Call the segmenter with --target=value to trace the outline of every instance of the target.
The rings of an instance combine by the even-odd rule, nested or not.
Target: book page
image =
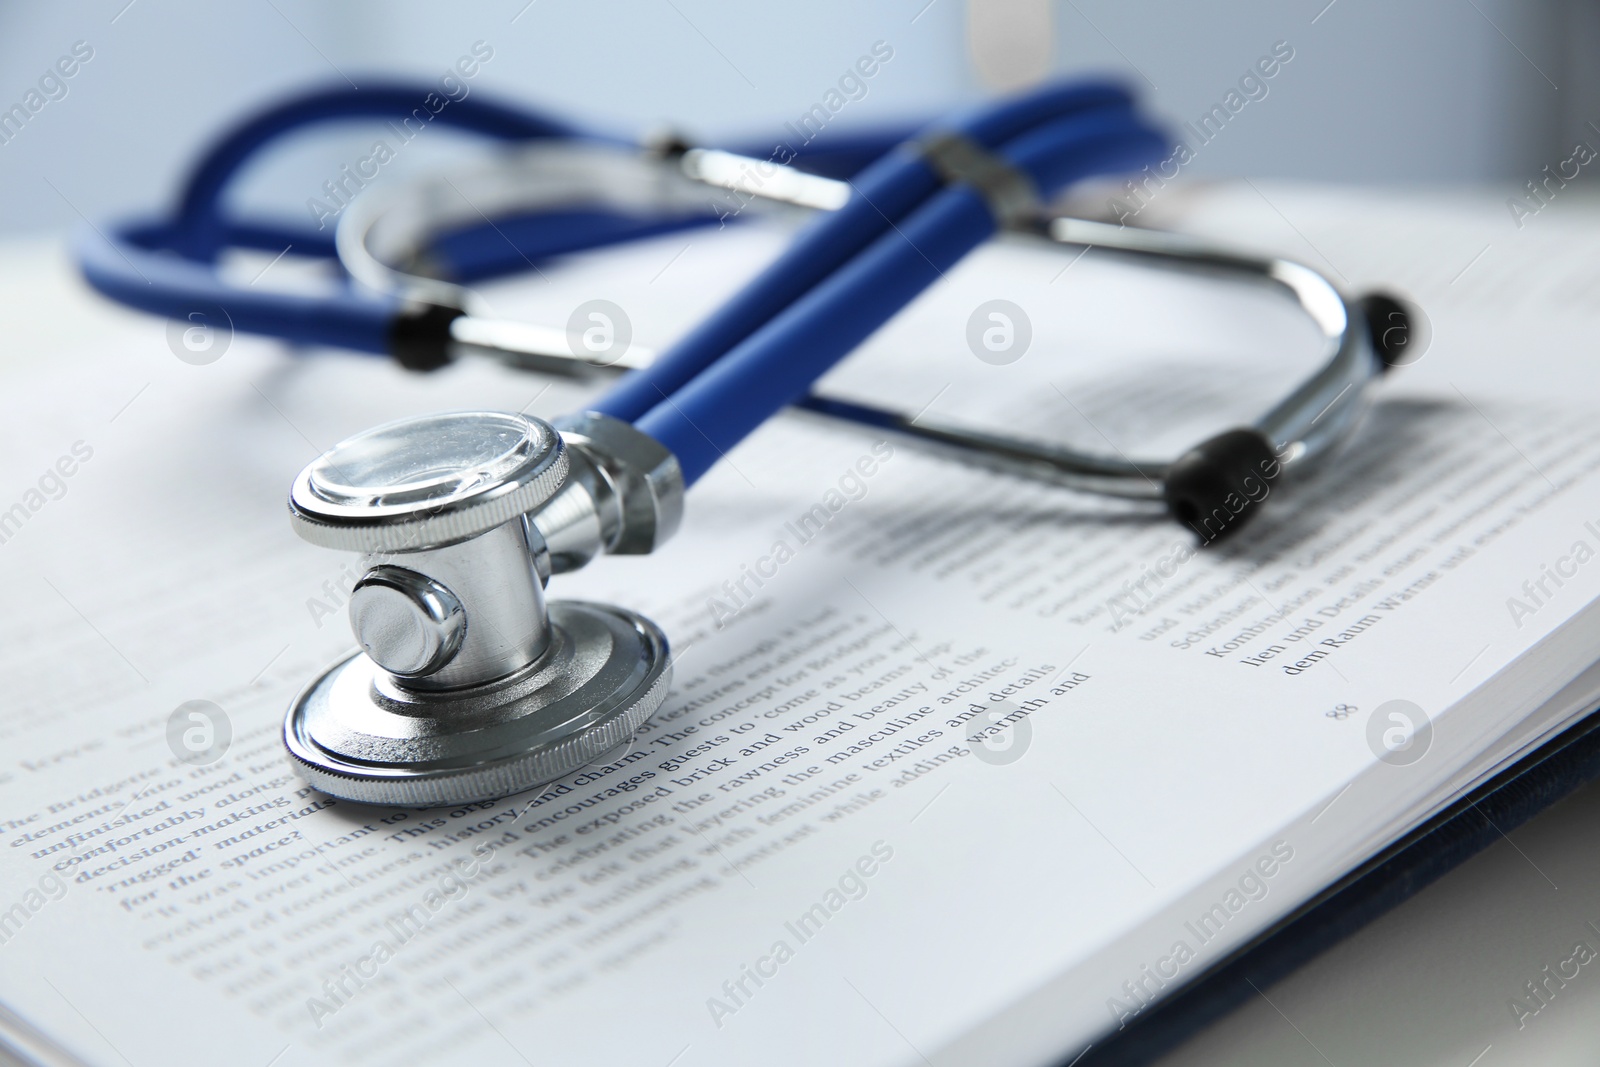
[[[655,557],[608,559],[551,583],[552,596],[616,601],[658,620],[675,648],[672,695],[630,746],[551,786],[496,802],[418,812],[335,802],[294,777],[280,748],[282,713],[299,687],[352,643],[342,613],[353,560],[297,542],[282,512],[289,479],[339,437],[405,413],[483,405],[553,416],[584,403],[575,388],[470,366],[419,379],[359,357],[293,355],[243,336],[206,367],[174,359],[160,323],[130,317],[91,351],[64,341],[52,368],[15,376],[3,400],[5,528],[0,559],[13,604],[0,645],[8,679],[0,801],[7,860],[0,872],[0,1001],[87,1063],[653,1062],[662,1064],[1044,1062],[1092,1043],[1319,888],[1372,836],[1380,807],[1416,805],[1587,664],[1565,650],[1512,706],[1472,698],[1582,610],[1600,588],[1599,431],[1558,383],[1539,397],[1490,396],[1399,379],[1352,448],[1318,481],[1282,495],[1238,541],[1207,551],[1151,509],[990,476],[795,415],[776,418],[690,493],[684,530]],[[1191,443],[1270,402],[1286,371],[1227,348],[1241,328],[1205,287],[1140,289],[1123,267],[992,248],[948,278],[829,383],[975,420],[1003,412],[1017,431],[1109,436],[1118,447]],[[505,307],[557,309],[600,294],[629,308],[645,341],[670,338],[782,239],[734,234],[680,240],[575,263],[540,287],[489,294]],[[1043,354],[1000,368],[974,358],[963,333],[971,309],[1000,293],[1034,310],[1042,346],[1080,273],[1088,294],[1135,285],[1111,311],[1141,322],[1130,362],[1105,358],[1114,328],[1086,340],[1066,367]],[[1411,767],[1390,766],[1370,741],[1374,712],[1403,700],[1433,721],[1433,750]],[[192,700],[216,707],[228,726],[227,752],[203,766],[181,761],[167,738],[172,715]],[[1266,314],[1263,348],[1300,343],[1294,322]],[[1065,988],[1046,1019],[1013,1014],[1042,990]],[[1379,789],[1338,799],[1359,778]]]

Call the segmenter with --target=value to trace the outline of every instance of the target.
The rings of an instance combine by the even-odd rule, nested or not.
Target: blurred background
[[[1521,183],[1570,155],[1575,140],[1600,141],[1599,1],[1589,0],[1249,0],[818,0],[781,6],[708,0],[481,0],[451,3],[287,0],[94,0],[0,7],[0,220],[0,234],[58,230],[78,219],[164,205],[198,146],[243,112],[298,86],[397,75],[436,79],[480,40],[494,53],[472,82],[472,91],[501,95],[623,132],[641,133],[667,122],[709,141],[766,136],[819,103],[848,67],[882,41],[893,57],[837,115],[838,128],[939,113],[954,104],[1056,72],[1116,72],[1137,86],[1176,133],[1223,101],[1260,58],[1287,47],[1293,55],[1187,169],[1195,177],[1248,176],[1373,183]],[[275,191],[274,206],[303,211],[284,191],[315,193],[357,136],[349,130],[324,133],[268,164],[250,188]],[[69,79],[38,85],[74,46],[93,55]],[[441,136],[403,161],[406,168],[425,166],[453,147]]]

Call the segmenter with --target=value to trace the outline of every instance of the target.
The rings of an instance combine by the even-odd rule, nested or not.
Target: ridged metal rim
[[[292,484],[288,504],[291,524],[298,535],[318,547],[367,553],[417,551],[460,542],[492,529],[547,502],[566,483],[570,470],[570,458],[562,435],[541,420],[526,419],[538,425],[551,442],[547,454],[516,479],[442,504],[420,506],[413,510],[347,509],[321,501],[310,486],[313,463],[302,469]]]
[[[309,694],[354,657],[343,659],[311,683],[291,705],[284,723],[284,744],[295,770],[315,789],[344,800],[390,807],[434,807],[500,798],[552,782],[591,763],[597,757],[627,741],[663,703],[670,687],[672,672],[666,637],[652,621],[622,608],[567,602],[565,607],[610,613],[632,625],[643,637],[651,659],[645,676],[627,693],[613,694],[621,700],[613,711],[584,728],[523,753],[474,766],[406,775],[376,772],[359,764],[344,762],[325,750],[308,748],[297,722]]]

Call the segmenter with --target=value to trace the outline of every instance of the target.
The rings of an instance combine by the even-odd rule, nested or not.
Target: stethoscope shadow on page
[[[1463,415],[1461,407],[1448,401],[1414,397],[1385,397],[1374,401],[1364,419],[1360,435],[1339,445],[1334,462],[1320,478],[1300,489],[1274,512],[1273,523],[1253,526],[1212,549],[1220,559],[1248,563],[1285,561],[1297,549],[1331,532],[1337,534],[1350,514],[1418,470],[1419,457],[1437,454],[1438,442],[1448,438],[1449,425]],[[1291,562],[1286,565],[1297,568],[1305,565]]]

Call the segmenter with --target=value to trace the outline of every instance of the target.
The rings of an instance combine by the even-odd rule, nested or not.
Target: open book
[[[1593,244],[1506,223],[1495,208],[1265,190],[1218,193],[1194,207],[1190,224],[1277,246],[1353,288],[1382,280],[1410,290],[1433,316],[1433,349],[1392,379],[1359,441],[1317,480],[1283,492],[1236,541],[1210,549],[1149,510],[1000,478],[794,414],[774,420],[689,494],[684,531],[654,557],[611,559],[552,584],[551,595],[616,601],[656,618],[673,640],[676,674],[670,698],[632,745],[551,786],[496,802],[412,812],[333,802],[297,780],[281,752],[281,716],[298,687],[351,643],[342,607],[355,572],[290,533],[282,504],[293,473],[333,441],[388,417],[443,408],[493,407],[551,416],[583,406],[582,391],[476,366],[420,379],[358,357],[296,355],[242,336],[208,366],[174,359],[163,324],[101,309],[40,249],[13,251],[3,269],[26,299],[7,313],[29,354],[0,399],[0,570],[9,593],[0,646],[6,681],[0,778],[0,1030],[17,1053],[48,1063],[1066,1064],[1127,1026],[1376,852],[1576,721],[1599,701],[1600,441],[1586,341],[1593,316],[1549,306],[1595,270]],[[1315,356],[1302,324],[1266,296],[1004,244],[976,254],[833,375],[830,389],[1155,456],[1253,416]],[[777,248],[784,235],[751,225],[596,255],[486,294],[500,312],[560,322],[579,301],[601,296],[624,306],[642,343],[667,342]],[[1029,352],[1007,367],[974,359],[965,330],[974,307],[997,297],[1020,304],[1033,322]]]

